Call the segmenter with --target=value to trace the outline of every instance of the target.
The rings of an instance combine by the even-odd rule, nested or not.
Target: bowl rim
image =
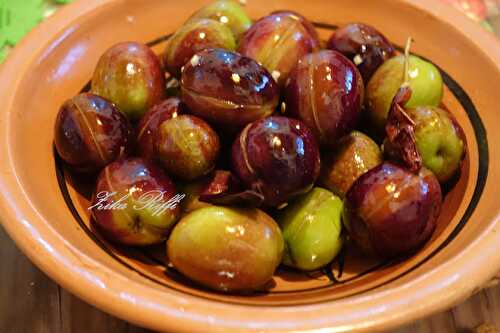
[[[5,101],[5,110],[0,115],[0,155],[5,156],[0,161],[0,221],[9,235],[34,264],[66,289],[91,304],[118,317],[152,329],[191,332],[261,331],[328,332],[364,331],[382,327],[390,328],[444,309],[472,294],[500,270],[500,224],[498,213],[486,230],[470,244],[452,258],[417,278],[402,285],[387,290],[355,296],[338,301],[307,305],[277,307],[236,305],[207,300],[171,291],[160,291],[151,285],[130,280],[97,262],[68,243],[37,210],[21,186],[13,161],[13,155],[8,143],[11,131],[9,119],[13,111],[12,105],[26,69],[30,66],[57,35],[66,30],[77,20],[104,6],[122,0],[86,0],[72,3],[38,26],[14,49],[0,69],[0,100]],[[433,0],[398,0],[442,21],[464,36],[496,66],[500,75],[500,44],[494,36],[483,31],[481,27],[456,10]],[[117,285],[106,285],[110,275]],[[460,274],[460,271],[470,271],[476,274]],[[433,285],[425,282],[430,280],[438,281]],[[127,293],[119,288],[127,285]],[[357,311],[353,314],[350,310],[355,306]],[[37,220],[34,225],[29,220]],[[411,294],[410,290],[420,290]],[[404,306],[412,303],[420,305]]]

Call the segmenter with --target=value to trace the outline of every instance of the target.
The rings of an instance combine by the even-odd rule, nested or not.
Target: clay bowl
[[[167,0],[131,1],[109,0],[86,0],[66,7],[31,33],[14,51],[0,70],[0,98],[2,105],[0,116],[0,213],[2,224],[18,245],[34,263],[65,288],[99,308],[136,324],[163,331],[196,332],[280,331],[311,332],[369,331],[396,326],[444,309],[464,299],[483,286],[500,268],[500,207],[498,203],[498,184],[500,178],[500,140],[497,84],[500,80],[500,45],[496,40],[460,14],[434,0],[364,0],[312,1],[284,0],[275,1],[249,0],[246,9],[254,19],[278,9],[296,10],[316,22],[321,35],[326,38],[337,25],[353,21],[365,22],[376,26],[397,45],[402,45],[410,34],[415,39],[414,52],[431,60],[442,69],[446,84],[444,105],[455,114],[465,131],[469,152],[458,183],[447,193],[437,232],[424,248],[406,261],[389,263],[365,260],[353,250],[347,250],[342,274],[337,263],[323,271],[307,275],[279,269],[268,292],[242,296],[223,295],[195,287],[164,265],[163,247],[139,251],[115,247],[105,242],[90,226],[85,181],[71,179],[53,153],[53,124],[59,105],[86,85],[102,52],[117,41],[133,40],[149,43],[158,53],[163,49],[165,39],[195,10],[208,1],[197,0],[182,2]]]

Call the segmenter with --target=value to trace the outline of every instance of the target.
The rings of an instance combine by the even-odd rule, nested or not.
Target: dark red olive
[[[312,130],[321,145],[330,146],[334,145],[339,138],[353,130],[359,120],[364,96],[364,86],[360,73],[354,64],[341,54],[335,51],[326,50],[307,55],[302,58],[291,75],[285,90],[286,113],[292,117],[300,119]]]
[[[357,66],[366,84],[373,74],[383,62],[395,55],[395,50],[393,46],[386,37],[373,27],[365,24],[357,23],[351,23],[335,31],[328,41],[327,47],[332,50],[338,51],[354,62]]]
[[[182,99],[194,114],[212,123],[229,130],[241,129],[244,125],[272,114],[277,106],[279,99],[279,89],[274,80],[266,69],[253,60],[235,53],[219,49],[209,49],[197,53],[184,67],[181,81]]]
[[[154,139],[160,125],[164,121],[172,118],[184,113],[187,113],[187,109],[178,97],[172,97],[161,102],[150,109],[146,113],[142,118],[138,126],[137,135],[137,139],[139,148],[139,152],[142,157],[149,159],[154,159],[155,157]]]
[[[320,42],[319,36],[315,27],[314,26],[307,18],[300,14],[294,11],[290,10],[279,10],[271,13],[271,15],[278,14],[286,15],[291,16],[295,19],[298,19],[304,26],[309,33],[314,39],[316,42],[318,48],[319,45],[319,40]]]
[[[126,117],[118,110],[116,106],[106,99],[90,93],[83,93],[68,100],[61,106],[55,124],[55,145],[58,153],[63,160],[75,170],[81,172],[93,172],[98,171],[106,165],[123,156],[130,151],[132,140],[132,130]]]
[[[155,244],[165,240],[168,233],[180,216],[180,203],[182,196],[177,193],[174,185],[163,171],[150,161],[140,158],[129,158],[120,160],[110,164],[104,168],[98,177],[96,191],[93,197],[91,209],[97,227],[106,237],[112,241],[128,245],[134,245],[138,246]]]
[[[319,44],[316,33],[312,33],[307,29],[312,29],[314,32],[314,27],[303,17],[290,12],[281,12],[276,14],[264,17],[254,23],[251,27],[245,34],[239,44],[238,52],[245,56],[255,59],[269,71],[280,86],[284,85],[290,73],[296,65],[299,59],[305,55],[316,50]]]
[[[278,116],[263,119],[250,124],[243,130],[235,141],[232,148],[232,163],[234,172],[248,188],[264,196],[264,204],[268,206],[277,207],[287,202],[290,198],[308,191],[312,188],[319,174],[320,168],[320,161],[319,150],[315,139],[311,132],[303,122],[294,119]]]
[[[417,175],[392,163],[386,162],[374,168],[363,175],[354,183],[346,195],[344,211],[344,222],[351,238],[367,253],[387,258],[392,258],[411,253],[421,247],[431,236],[435,228],[442,201],[441,189],[438,181],[432,172],[423,167]]]

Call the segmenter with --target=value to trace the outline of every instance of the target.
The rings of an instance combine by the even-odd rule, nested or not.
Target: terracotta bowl
[[[90,228],[84,182],[71,180],[53,153],[52,143],[54,119],[61,103],[81,90],[89,80],[98,59],[105,49],[118,41],[133,40],[149,43],[158,53],[163,49],[166,38],[196,9],[208,1],[201,0],[183,2],[168,0],[86,0],[66,7],[31,33],[13,52],[0,71],[0,99],[2,106],[0,117],[0,216],[4,228],[31,260],[65,288],[97,307],[133,323],[162,331],[195,332],[282,331],[313,332],[369,331],[396,326],[444,309],[469,296],[500,270],[500,208],[499,201],[500,161],[500,114],[498,104],[500,73],[500,46],[496,39],[458,13],[434,0],[336,0],[311,0],[306,3],[298,0],[249,0],[246,8],[255,19],[277,9],[290,9],[300,12],[315,22],[322,36],[326,38],[337,25],[353,21],[366,22],[379,28],[397,45],[402,45],[408,36],[415,37],[414,52],[431,60],[441,68],[446,82],[444,105],[454,113],[465,130],[469,153],[459,181],[447,194],[437,230],[431,241],[418,253],[404,262],[376,262],[365,260],[353,250],[346,251],[342,272],[336,263],[324,271],[303,275],[279,268],[269,292],[240,296],[218,294],[193,286],[164,265],[163,248],[138,251],[111,246]]]

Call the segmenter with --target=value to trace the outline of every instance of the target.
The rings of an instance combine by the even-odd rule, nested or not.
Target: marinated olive
[[[161,163],[168,173],[173,176],[185,180],[192,180],[205,175],[212,171],[219,153],[220,147],[220,142],[217,133],[204,121],[196,116],[186,115],[181,115],[164,121],[159,127],[155,140],[156,152]]]
[[[142,246],[158,243],[164,240],[180,215],[180,202],[182,197],[177,194],[174,185],[167,176],[156,166],[150,162],[141,158],[132,158],[116,161],[104,168],[98,178],[96,190],[92,200],[91,210],[98,230],[111,241],[127,245]]]
[[[406,110],[408,114],[415,124],[415,135],[417,147],[423,160],[423,164],[433,172],[441,183],[444,183],[451,179],[459,170],[466,150],[464,134],[460,126],[451,113],[445,110],[435,107],[430,107],[426,106],[413,109]]]
[[[357,23],[351,23],[335,31],[328,41],[328,48],[340,52],[356,64],[366,84],[373,74],[383,62],[395,55],[395,50],[393,46],[386,37],[373,27],[365,24]]]
[[[181,77],[181,69],[192,57],[196,53],[208,48],[219,48],[229,50],[235,50],[236,44],[232,32],[223,24],[213,20],[204,19],[187,23],[178,30],[169,40],[166,49],[164,61],[165,66],[169,73],[176,77]]]
[[[289,266],[308,271],[318,269],[324,266],[333,260],[342,248],[343,242],[341,235],[342,224],[341,219],[343,203],[341,199],[325,189],[319,188],[314,188],[313,190],[301,197],[285,208],[278,218],[285,242],[285,251],[283,259],[283,263]]]
[[[328,146],[335,145],[339,138],[354,129],[360,117],[364,93],[364,88],[362,78],[356,66],[349,60],[341,54],[335,51],[326,50],[304,56],[292,73],[285,89],[286,112],[291,116],[302,120],[310,127],[321,145]]]
[[[312,23],[306,18],[302,15],[294,11],[288,10],[279,10],[271,13],[271,15],[280,14],[288,15],[289,16],[293,16],[294,19],[298,19],[304,26],[309,33],[314,39],[317,45],[314,47],[319,47],[319,40],[320,42],[319,36],[316,29]]]
[[[277,106],[279,99],[279,89],[271,75],[263,67],[253,60],[235,53],[219,49],[209,49],[198,53],[185,65],[182,75],[181,83],[182,91],[182,99],[194,114],[227,130],[236,130],[253,121],[263,118],[272,114]]]
[[[273,15],[267,16],[254,23],[251,28],[247,31],[241,40],[238,48],[238,52],[245,56],[255,59],[260,63],[269,71],[280,86],[283,86],[292,70],[296,65],[300,58],[313,51],[318,47],[318,41],[311,35],[303,22],[304,18],[289,12],[283,12]]]
[[[67,100],[61,107],[57,116],[55,126],[55,146],[60,157],[75,170],[81,172],[95,172],[115,160],[125,155],[130,149],[132,141],[132,130],[128,121],[111,102],[94,94],[84,93]]]
[[[199,209],[182,218],[173,231],[167,243],[167,254],[170,261],[176,269],[193,280],[208,287],[226,292],[255,290],[263,287],[271,278],[282,257],[284,247],[282,234],[276,222],[265,213],[257,209],[235,209],[215,206]]]
[[[367,105],[369,118],[373,125],[380,130],[385,126],[390,106],[398,90],[404,82],[405,74],[404,66],[405,61],[405,57],[401,55],[390,59],[383,63],[374,74],[367,85],[366,103]],[[404,106],[407,108],[414,108],[420,106],[437,106],[441,103],[443,92],[443,83],[441,75],[439,71],[433,64],[411,54],[409,57],[409,83],[412,93],[410,100]]]
[[[320,183],[326,188],[343,197],[357,178],[372,168],[382,163],[383,159],[379,146],[370,138],[361,132],[353,131],[348,135],[341,138],[336,147],[326,152],[322,159],[322,167],[320,179]]]
[[[372,169],[357,179],[348,192],[346,196],[343,221],[350,236],[365,252],[388,258],[392,258],[411,253],[421,247],[431,236],[435,228],[442,201],[442,197],[440,185],[433,173],[423,167],[417,175],[394,164],[386,162]]]
[[[273,207],[277,207],[287,202],[290,198],[308,191],[312,188],[319,174],[320,168],[319,150],[315,138],[305,124],[298,120],[278,116],[263,119],[248,125],[240,134],[234,142],[232,149],[232,163],[234,172],[248,188],[264,196],[264,204]]]
[[[237,40],[239,39],[244,32],[248,30],[252,23],[242,7],[235,1],[231,0],[218,0],[202,8],[192,15],[188,22],[196,21],[203,18],[216,20],[229,28],[232,32]]]
[[[92,79],[92,92],[100,96],[107,98],[117,105],[120,110],[132,120],[138,120],[149,108],[162,101],[165,97],[165,79],[163,69],[157,56],[146,46],[142,44],[133,42],[126,42],[124,43],[116,44],[104,53],[99,60]]]
[[[154,144],[154,140],[160,124],[166,120],[177,117],[179,114],[187,113],[187,109],[178,97],[173,97],[163,101],[149,109],[141,119],[138,126],[137,134],[137,139],[139,147],[139,152],[142,157],[149,159],[156,159],[156,153]]]

